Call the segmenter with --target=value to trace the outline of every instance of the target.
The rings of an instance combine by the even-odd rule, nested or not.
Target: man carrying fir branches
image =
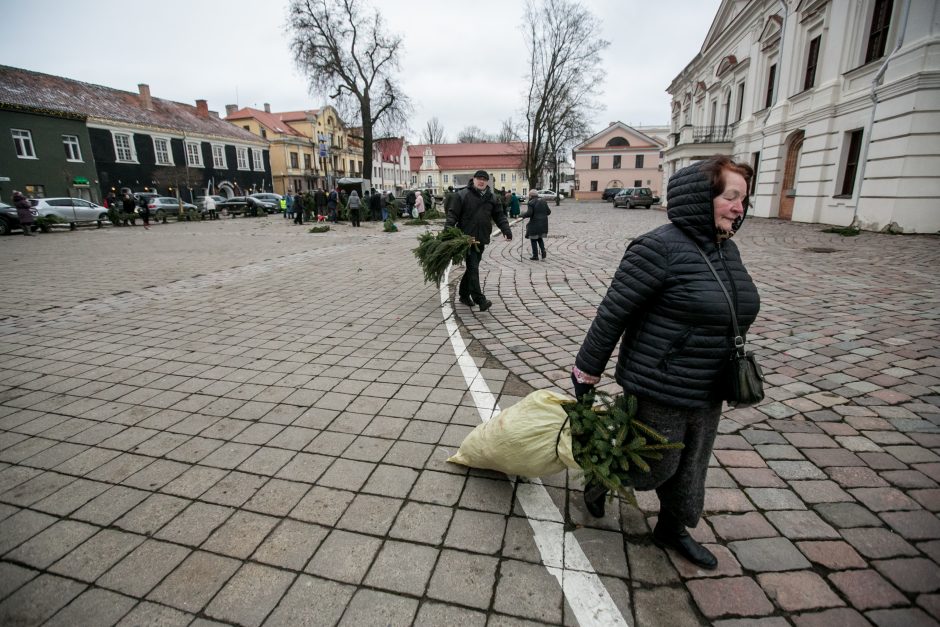
[[[480,243],[470,247],[465,260],[466,268],[459,285],[459,299],[461,303],[470,307],[475,304],[479,305],[481,311],[487,311],[493,304],[482,293],[479,277],[479,267],[485,245],[489,244],[494,220],[506,240],[512,240],[512,234],[508,221],[500,203],[494,196],[489,186],[489,174],[483,170],[479,170],[473,175],[472,183],[458,193],[452,200],[447,210],[446,227],[455,226]]]

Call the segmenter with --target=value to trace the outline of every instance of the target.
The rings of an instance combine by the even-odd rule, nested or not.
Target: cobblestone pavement
[[[455,467],[444,462],[479,420],[442,322],[437,290],[424,284],[411,252],[419,226],[384,235],[375,224],[312,235],[280,218],[262,218],[8,238],[0,244],[0,540],[0,624],[266,624],[577,625],[556,579],[545,569],[513,483],[500,474]],[[726,413],[712,463],[704,521],[695,532],[721,559],[717,572],[700,572],[652,545],[647,535],[656,504],[649,493],[637,493],[639,508],[623,503],[602,520],[584,513],[577,477],[566,473],[544,479],[545,487],[629,625],[933,624],[940,611],[940,466],[937,238],[872,235],[848,238],[820,233],[818,227],[753,219],[737,240],[762,292],[763,308],[752,335],[770,384],[765,405]],[[567,371],[628,238],[665,221],[663,212],[614,210],[608,205],[562,205],[552,216],[547,262],[520,261],[520,241],[493,243],[483,262],[486,291],[497,302],[487,314],[456,307],[472,356],[503,408],[536,387],[566,386]]]

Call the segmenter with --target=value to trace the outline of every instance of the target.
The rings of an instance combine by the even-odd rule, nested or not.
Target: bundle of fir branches
[[[477,240],[455,227],[449,227],[436,234],[427,231],[418,237],[419,246],[412,250],[423,270],[425,281],[439,284],[447,268],[451,263],[458,264],[463,262],[470,247],[477,244]]]
[[[632,478],[650,472],[650,466],[663,458],[662,451],[685,448],[682,442],[669,442],[667,438],[636,418],[637,402],[635,395],[611,397],[603,392],[583,396],[582,401],[563,404],[571,426],[572,448],[573,457],[583,472],[585,483],[601,484],[612,494],[628,496],[626,489],[633,484]]]

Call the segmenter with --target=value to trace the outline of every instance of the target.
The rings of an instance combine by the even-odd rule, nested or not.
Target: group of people
[[[576,399],[590,398],[602,377],[615,347],[620,344],[614,378],[626,394],[637,397],[637,419],[675,442],[683,442],[683,449],[663,450],[663,457],[631,487],[637,490],[656,490],[660,507],[652,538],[656,545],[673,550],[700,568],[716,569],[717,557],[687,532],[698,524],[703,511],[706,473],[724,401],[729,399],[726,383],[730,360],[735,350],[735,325],[745,334],[760,310],[760,296],[732,239],[746,217],[753,169],[719,155],[686,167],[669,178],[667,223],[630,241],[578,353],[570,375]],[[487,172],[478,170],[471,185],[457,193],[448,205],[447,226],[457,226],[481,243],[469,250],[457,294],[461,303],[487,311],[493,304],[481,292],[479,265],[494,222],[507,240],[513,239],[505,211],[488,185]],[[530,193],[527,236],[532,243],[533,260],[545,255],[542,239],[547,231],[548,205]],[[603,485],[585,485],[583,497],[588,513],[603,518],[607,491]]]

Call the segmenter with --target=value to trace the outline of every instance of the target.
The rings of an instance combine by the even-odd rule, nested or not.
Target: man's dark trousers
[[[486,302],[480,285],[479,272],[479,268],[483,252],[485,246],[481,244],[477,244],[470,247],[465,259],[465,271],[459,283],[459,298],[465,300],[470,299],[478,305]]]

